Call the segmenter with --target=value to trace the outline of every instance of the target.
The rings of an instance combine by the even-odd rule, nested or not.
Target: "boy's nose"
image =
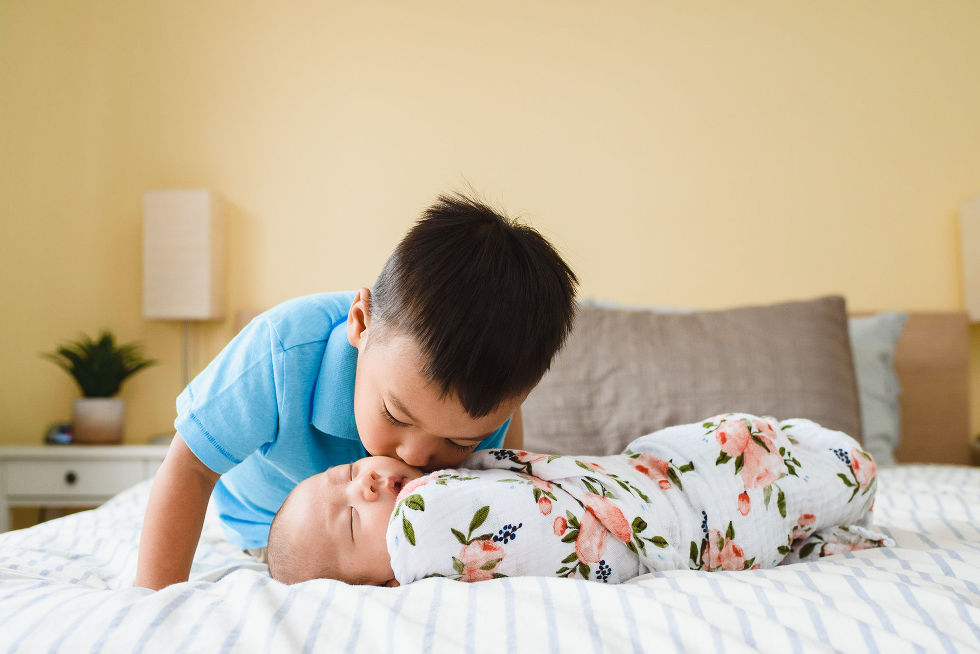
[[[432,455],[432,448],[423,438],[413,438],[399,444],[396,448],[396,456],[408,465],[419,468],[425,468],[430,462]]]

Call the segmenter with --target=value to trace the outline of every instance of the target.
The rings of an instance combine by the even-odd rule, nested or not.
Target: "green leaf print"
[[[588,579],[590,574],[591,570],[589,566],[583,562],[581,562],[578,567],[579,572],[584,579]]]
[[[414,529],[411,522],[403,514],[402,528],[403,526],[403,532],[406,538],[411,545],[415,546],[416,544]]]
[[[459,531],[454,528],[451,528],[451,531],[453,534],[462,545],[468,545],[467,540],[465,536]]]
[[[576,560],[578,557],[577,553],[573,552],[561,561],[561,563],[566,564]]]
[[[460,561],[456,556],[452,557],[453,563],[453,568],[457,574],[462,574],[464,568],[463,564],[461,560]]]
[[[633,533],[639,533],[646,529],[648,525],[641,517],[637,516],[632,522],[632,529]]]
[[[717,465],[721,465],[727,463],[732,458],[723,451],[721,451],[715,463]]]
[[[744,464],[744,453],[738,456],[735,461],[735,473],[738,474],[743,466]]]
[[[784,492],[779,488],[777,499],[777,506],[781,517],[786,518],[786,498]]]
[[[730,521],[727,528],[726,533],[726,538],[730,539],[734,539],[735,534],[732,521]]]
[[[843,482],[846,486],[851,487],[855,485],[846,475],[842,473],[838,473],[837,476],[841,478]]]
[[[472,535],[472,532],[484,523],[488,516],[490,509],[489,505],[482,507],[476,511],[469,526],[469,534]]]
[[[414,494],[405,499],[405,504],[410,508],[414,510],[423,511],[425,510],[425,506],[424,499],[420,494]]]
[[[807,557],[812,553],[814,549],[819,543],[815,541],[806,544],[800,549],[799,554],[800,559],[803,559]]]
[[[656,536],[647,540],[652,543],[652,544],[660,548],[664,548],[668,547],[668,541],[660,536]]]

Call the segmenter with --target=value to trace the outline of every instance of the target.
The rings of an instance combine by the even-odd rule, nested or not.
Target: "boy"
[[[135,585],[156,589],[187,580],[211,492],[230,541],[248,551],[265,547],[272,518],[292,488],[310,476],[369,455],[385,455],[424,470],[456,465],[477,448],[497,447],[522,442],[519,406],[547,369],[569,331],[574,317],[575,275],[545,239],[534,230],[503,218],[485,205],[460,195],[442,196],[410,230],[387,261],[372,290],[316,295],[291,300],[254,319],[178,397],[175,439],[153,485],[142,530]]]
[[[616,584],[648,572],[689,568],[709,571],[765,568],[843,551],[888,545],[890,540],[868,530],[876,487],[876,465],[852,438],[803,419],[782,421],[745,414],[730,414],[667,429],[636,439],[623,454],[598,457],[572,457],[497,450],[476,453],[465,461],[466,469],[444,470],[421,476],[421,472],[392,459],[374,456],[305,480],[289,496],[273,522],[269,537],[269,573],[286,584],[324,576],[351,583],[393,586],[436,575],[470,582],[514,575],[564,576]]]

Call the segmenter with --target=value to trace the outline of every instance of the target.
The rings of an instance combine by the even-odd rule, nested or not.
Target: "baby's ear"
[[[397,587],[401,584],[395,579],[391,579],[389,580],[382,585],[385,587]]]

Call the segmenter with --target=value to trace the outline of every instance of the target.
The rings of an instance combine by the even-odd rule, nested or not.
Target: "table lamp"
[[[224,312],[224,221],[220,199],[209,189],[146,190],[143,205],[143,317],[148,320],[180,321],[182,325],[183,367],[183,386],[187,385],[189,378],[188,331],[190,322],[222,319]]]

